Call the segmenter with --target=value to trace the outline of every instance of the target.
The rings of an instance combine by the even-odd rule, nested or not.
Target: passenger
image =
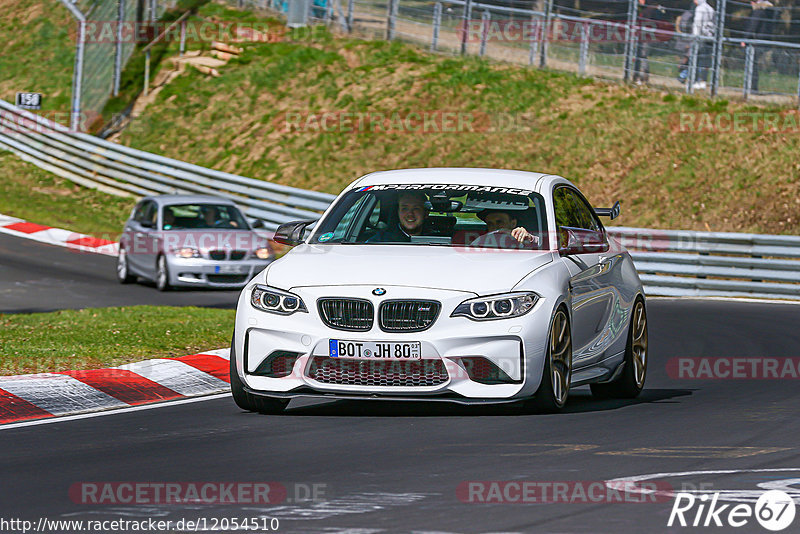
[[[416,236],[421,235],[424,224],[428,216],[429,212],[425,205],[427,199],[425,194],[420,191],[405,191],[398,194],[398,214],[399,222],[397,226],[380,231],[366,242],[411,242],[411,236]]]
[[[487,224],[488,233],[474,240],[470,246],[477,247],[500,248],[536,248],[539,244],[539,238],[531,233],[522,226],[518,225],[518,220],[511,212],[502,210],[486,209],[476,215]]]

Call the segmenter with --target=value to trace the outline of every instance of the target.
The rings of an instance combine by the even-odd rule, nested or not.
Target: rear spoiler
[[[608,217],[612,220],[618,217],[620,213],[620,202],[618,201],[610,208],[595,208],[594,211],[597,216]]]

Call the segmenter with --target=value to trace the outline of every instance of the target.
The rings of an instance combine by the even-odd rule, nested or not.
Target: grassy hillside
[[[48,115],[62,122],[68,123],[75,43],[74,39],[76,24],[66,9],[58,0],[0,0],[0,34],[3,40],[3,50],[0,54],[0,98],[13,103],[16,92],[43,92],[43,111],[56,112],[63,115]]]
[[[292,35],[281,43],[244,43],[244,54],[220,68],[221,78],[211,78],[190,68],[167,86],[119,139],[125,144],[219,169],[280,183],[335,193],[357,176],[375,170],[405,167],[449,166],[498,167],[559,173],[575,181],[598,206],[621,200],[624,213],[615,225],[800,234],[800,138],[796,134],[746,133],[688,134],[677,131],[677,115],[682,112],[750,112],[757,109],[739,103],[717,102],[583,79],[576,76],[488,62],[473,57],[459,58],[435,55],[402,43],[370,42],[341,38],[319,31]],[[0,0],[2,35],[11,35],[11,53],[0,58],[0,96],[11,99],[16,88],[38,90],[51,83],[46,104],[67,109],[72,47],[67,34],[69,16],[51,0],[35,2],[35,8],[22,8],[23,3]],[[72,220],[84,231],[104,232],[120,223],[132,201],[115,200],[104,206],[99,193],[73,194],[67,211],[64,197],[44,196],[19,184],[44,180],[46,175],[6,156],[1,159],[7,197],[0,211],[67,227]],[[440,118],[447,112],[465,113],[472,126],[443,132],[352,130],[353,117],[416,113]],[[207,20],[259,20],[256,15],[206,3],[198,13]],[[325,111],[339,114],[330,131],[308,118]],[[35,74],[37,65],[48,65],[49,78]],[[23,61],[26,52],[34,54],[35,62]],[[38,200],[30,205],[23,200],[29,194]],[[56,44],[40,46],[45,36]],[[194,43],[190,50],[209,46]]]
[[[79,186],[28,163],[24,162],[11,153],[0,151],[0,213],[32,221],[40,224],[67,229],[108,239],[116,239],[121,231],[123,224],[135,203],[135,199],[117,197]]]
[[[707,230],[800,233],[800,140],[797,135],[747,133],[689,134],[676,131],[678,112],[746,112],[757,109],[723,101],[715,102],[581,79],[576,76],[491,63],[475,58],[454,58],[432,55],[406,44],[341,39],[319,32],[313,40],[304,35],[278,44],[244,44],[245,53],[221,69],[221,78],[211,78],[190,70],[164,89],[142,118],[121,137],[125,144],[227,171],[295,186],[335,192],[358,175],[378,169],[436,166],[500,167],[559,173],[575,181],[598,206],[622,199],[623,215],[617,222],[622,225]],[[431,113],[457,111],[472,113],[480,130],[486,119],[498,124],[498,114],[517,123],[511,132],[462,131],[434,133],[347,131],[347,126],[327,132],[307,120],[308,114],[328,111],[356,113]],[[220,6],[206,5],[200,14],[228,18],[232,13]],[[286,131],[286,117],[296,126]]]

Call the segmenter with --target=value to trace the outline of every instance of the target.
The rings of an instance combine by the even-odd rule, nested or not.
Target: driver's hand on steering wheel
[[[523,243],[534,243],[536,240],[535,236],[522,227],[518,227],[511,230],[511,234],[518,242]]]

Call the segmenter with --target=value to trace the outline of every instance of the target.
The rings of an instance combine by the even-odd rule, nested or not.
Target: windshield
[[[541,196],[530,191],[503,187],[466,185],[416,185],[403,184],[364,187],[348,192],[316,228],[309,242],[325,244],[397,244],[458,246],[531,250],[546,250],[548,245],[544,202]]]
[[[224,204],[183,204],[164,206],[162,214],[162,230],[203,229],[249,229],[249,226],[239,210],[235,206]]]

